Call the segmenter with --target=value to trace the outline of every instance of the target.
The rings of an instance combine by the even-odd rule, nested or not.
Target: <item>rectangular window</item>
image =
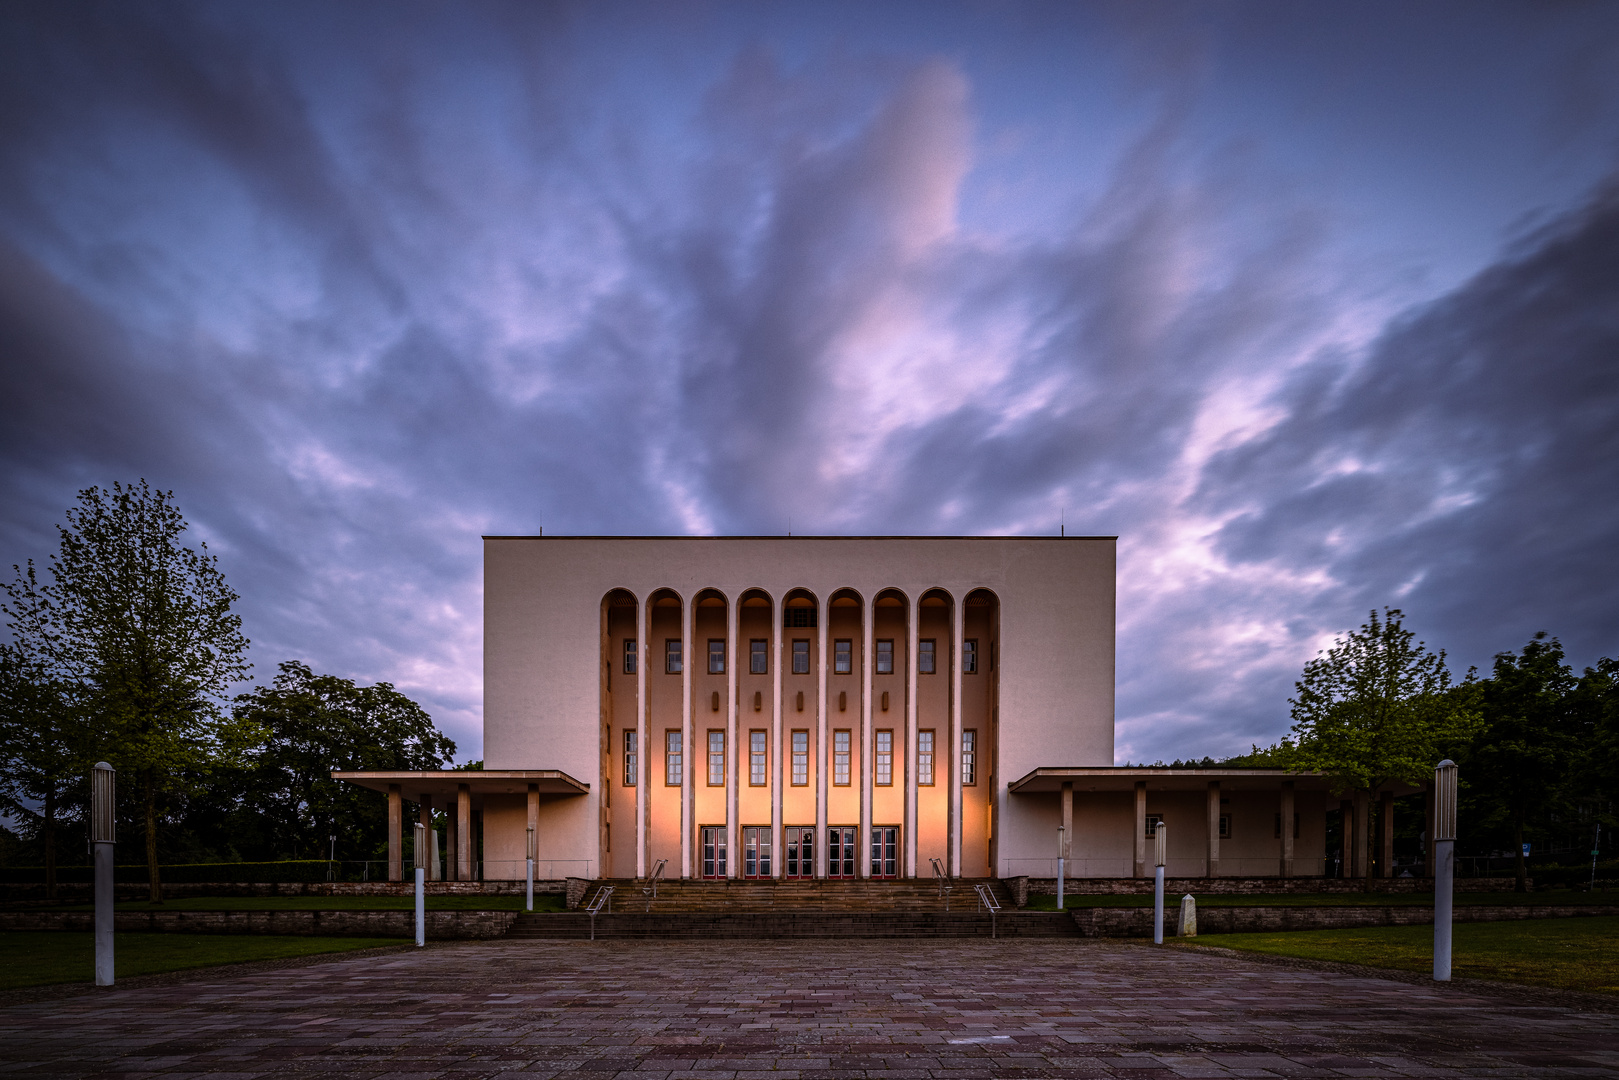
[[[792,673],[797,674],[808,674],[810,670],[810,653],[809,649],[810,643],[808,639],[795,639],[792,643]]]
[[[761,675],[768,674],[768,641],[764,639],[751,639],[750,644],[750,674]]]
[[[847,729],[834,730],[834,785],[839,786],[850,786],[851,732]]]
[[[932,786],[934,782],[934,730],[919,730],[918,735],[918,784],[922,786]]]
[[[681,674],[683,669],[682,656],[682,639],[666,639],[665,656],[666,660],[665,667],[667,674]]]
[[[708,639],[708,674],[724,674],[726,659],[726,639]]]
[[[623,673],[628,674],[635,674],[637,670],[637,639],[625,639],[623,646]]]
[[[806,786],[808,781],[809,733],[806,729],[792,730],[792,777],[791,782],[793,786]]]
[[[624,774],[623,785],[628,786],[636,786],[638,775],[638,732],[634,730],[625,730],[624,734]]]
[[[725,786],[725,732],[721,730],[709,730],[708,735],[708,777],[707,782],[709,786]]]
[[[963,729],[962,734],[961,761],[962,777],[962,784],[970,786],[976,784],[976,737],[977,733],[975,729]]]
[[[813,606],[791,606],[783,609],[783,626],[790,628],[813,628],[817,626],[817,609]]]
[[[967,639],[963,641],[962,670],[964,674],[976,674],[978,670],[978,643],[976,639]]]
[[[1231,816],[1228,814],[1221,814],[1219,820],[1219,839],[1231,839]]]
[[[761,729],[754,729],[749,732],[750,746],[750,761],[749,766],[750,786],[764,786],[767,782],[767,733]]]
[[[1155,839],[1157,825],[1164,820],[1162,814],[1147,814],[1145,817],[1145,838],[1150,841]]]
[[[875,669],[877,674],[890,674],[894,673],[893,652],[893,639],[881,639],[876,641],[876,665]]]
[[[838,674],[849,674],[852,670],[852,641],[848,639],[841,639],[834,642],[834,672]]]
[[[935,661],[935,639],[921,639],[919,645],[918,670],[920,674],[932,674],[936,672]]]
[[[667,730],[666,735],[666,786],[681,786],[683,782],[683,738],[681,730]]]
[[[892,786],[893,731],[888,729],[876,731],[875,782],[877,786]]]

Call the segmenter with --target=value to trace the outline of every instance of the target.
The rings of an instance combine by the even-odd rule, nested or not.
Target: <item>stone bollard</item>
[[[1196,902],[1194,897],[1189,894],[1182,897],[1177,932],[1178,936],[1188,937],[1197,935],[1197,925]]]

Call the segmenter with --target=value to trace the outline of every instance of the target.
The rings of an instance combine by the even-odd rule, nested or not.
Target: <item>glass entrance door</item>
[[[893,826],[877,826],[872,829],[871,840],[871,877],[876,878],[888,878],[897,877],[897,841],[899,829]]]
[[[702,877],[707,878],[723,878],[727,876],[727,844],[726,829],[722,827],[702,827],[701,832],[702,858]]]
[[[857,828],[850,826],[832,826],[828,831],[829,856],[828,875],[833,878],[855,877],[856,872],[857,846]]]
[[[785,876],[789,878],[813,878],[815,871],[814,839],[816,830],[812,827],[790,826],[785,831]]]
[[[743,827],[744,851],[744,876],[750,878],[768,878],[772,876],[770,827],[766,826]]]

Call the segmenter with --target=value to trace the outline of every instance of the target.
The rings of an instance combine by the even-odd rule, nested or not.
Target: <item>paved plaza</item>
[[[803,940],[759,942],[511,941],[462,944],[82,994],[0,1008],[0,1077],[86,1076],[349,1076],[395,1080],[502,1077],[916,1077],[1619,1076],[1619,1015],[1550,1002],[1533,994],[1490,993],[1266,964],[1211,954],[1096,941]]]

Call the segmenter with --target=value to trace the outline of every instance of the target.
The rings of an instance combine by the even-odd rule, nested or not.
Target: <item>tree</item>
[[[1415,784],[1429,778],[1439,757],[1465,743],[1478,722],[1465,697],[1454,692],[1443,651],[1432,653],[1403,626],[1403,612],[1386,608],[1382,619],[1374,609],[1367,622],[1306,665],[1291,702],[1292,732],[1272,753],[1279,763],[1327,772],[1344,787],[1369,791],[1393,779]],[[1470,671],[1462,686],[1473,683]]]
[[[230,686],[248,676],[247,644],[232,606],[237,599],[204,542],[196,551],[180,544],[187,526],[170,492],[151,489],[144,479],[137,485],[83,489],[59,532],[59,551],[50,561],[50,581],[37,580],[32,563],[8,586],[5,610],[15,635],[21,627],[24,654],[39,658],[44,678],[72,687],[86,713],[80,758],[103,757],[136,783],[142,806],[151,900],[161,902],[157,836],[158,805],[180,775],[200,775],[236,750],[249,734],[222,707]]]
[[[85,764],[77,751],[82,741],[70,687],[50,677],[37,657],[31,657],[19,643],[0,644],[0,809],[21,825],[25,835],[35,835],[42,841],[47,899],[56,897],[56,831],[63,818],[64,796],[83,779]]]
[[[239,803],[229,813],[230,830],[238,842],[273,858],[323,857],[326,837],[335,834],[350,844],[358,837],[364,851],[384,836],[387,807],[377,794],[330,778],[332,770],[435,770],[448,766],[456,744],[437,730],[426,710],[385,682],[364,688],[337,676],[315,674],[307,665],[291,660],[281,664],[273,685],[237,697],[234,710],[239,721],[262,733],[263,741],[225,782],[241,792]]]

